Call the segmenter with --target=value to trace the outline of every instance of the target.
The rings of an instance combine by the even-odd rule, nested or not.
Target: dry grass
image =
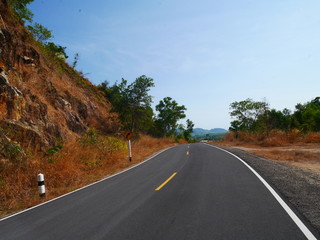
[[[285,162],[300,168],[320,174],[320,132],[315,132],[304,134],[301,133],[297,130],[293,130],[289,132],[277,131],[272,131],[267,134],[261,135],[245,132],[239,132],[237,136],[231,132],[226,135],[224,139],[219,142],[215,142],[215,144],[234,147],[266,157],[273,160]]]
[[[15,163],[0,159],[0,174],[0,216],[4,216],[13,212],[30,207],[42,202],[56,197],[98,180],[106,176],[126,168],[143,160],[155,152],[167,147],[175,145],[173,139],[157,139],[147,136],[141,136],[139,140],[133,141],[132,145],[133,155],[133,162],[128,162],[127,142],[111,137],[102,137],[82,139],[85,141],[79,141],[66,144],[60,151],[51,156],[34,157],[30,155],[23,162]],[[46,194],[46,198],[39,198],[37,186],[37,174],[42,172],[45,176]]]
[[[310,151],[296,150],[293,149],[291,150],[278,149],[280,150],[275,149],[271,149],[268,151],[266,151],[262,149],[263,150],[252,150],[250,151],[259,155],[262,155],[271,159],[277,160],[280,161],[301,162],[312,161],[316,162],[319,161],[320,153]]]
[[[250,132],[241,131],[237,133],[230,132],[226,134],[225,138],[217,144],[224,145],[230,145],[228,144],[237,145],[245,145],[243,144],[249,145],[265,147],[271,147],[284,146],[292,144],[316,143],[320,143],[320,132],[314,132],[306,134],[303,134],[296,129],[286,132],[278,130],[274,130],[264,134],[248,133]]]

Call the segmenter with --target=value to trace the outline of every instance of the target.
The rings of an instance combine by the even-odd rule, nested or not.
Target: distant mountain
[[[214,133],[224,133],[229,132],[225,129],[221,128],[214,128],[210,130],[205,129],[201,128],[194,128],[192,134],[193,136],[198,135],[202,135]]]

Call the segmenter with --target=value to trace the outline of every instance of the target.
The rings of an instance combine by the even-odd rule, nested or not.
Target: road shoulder
[[[313,227],[317,234],[318,239],[320,235],[320,175],[305,171],[303,169],[291,166],[285,163],[278,162],[240,149],[224,146],[218,146],[218,147],[226,150],[236,155],[242,159],[257,171],[280,195],[290,206],[291,208],[296,210],[300,218],[309,223]]]

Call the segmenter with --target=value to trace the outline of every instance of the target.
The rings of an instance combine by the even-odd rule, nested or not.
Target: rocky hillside
[[[0,12],[3,22],[0,18],[0,135],[0,141],[4,144],[12,142],[30,148],[35,151],[40,151],[62,140],[74,140],[91,128],[95,128],[106,133],[115,133],[118,129],[117,117],[109,113],[110,105],[93,85],[78,72],[62,61],[55,59],[44,51],[40,44],[33,40],[30,34],[25,28],[12,14],[5,0],[0,0]]]

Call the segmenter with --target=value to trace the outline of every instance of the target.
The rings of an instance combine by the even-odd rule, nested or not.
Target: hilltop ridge
[[[200,135],[214,133],[224,133],[229,132],[225,129],[221,128],[214,128],[209,130],[201,128],[194,128],[193,131],[193,133],[191,134],[196,135]]]

